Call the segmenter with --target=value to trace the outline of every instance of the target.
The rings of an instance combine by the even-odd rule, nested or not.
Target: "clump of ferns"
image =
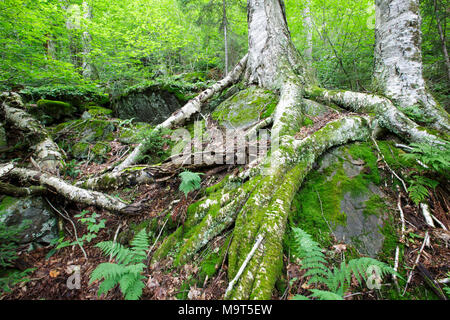
[[[295,295],[292,299],[299,300],[308,300],[310,297],[322,300],[343,300],[344,294],[350,287],[354,278],[360,286],[369,281],[378,281],[379,284],[383,277],[388,274],[395,275],[402,278],[395,270],[388,265],[375,259],[367,257],[363,257],[350,260],[347,264],[344,260],[339,267],[330,268],[327,266],[328,262],[319,244],[312,239],[311,235],[299,228],[292,228],[292,241],[290,245],[292,254],[301,260],[301,269],[306,271],[303,277],[310,277],[307,284],[322,288],[324,287],[329,290],[310,289],[311,293],[309,297],[302,295]],[[374,270],[377,273],[373,274]]]
[[[144,279],[145,281],[144,271],[146,267],[144,263],[147,257],[147,251],[149,248],[149,239],[145,227],[136,235],[131,243],[131,248],[127,248],[118,243],[111,241],[99,242],[96,247],[100,248],[105,255],[115,259],[115,263],[110,262],[99,264],[91,274],[90,279],[90,283],[99,280],[104,279],[100,285],[98,291],[98,296],[109,291],[118,285],[123,295],[126,300],[135,300],[139,299],[145,286]]]

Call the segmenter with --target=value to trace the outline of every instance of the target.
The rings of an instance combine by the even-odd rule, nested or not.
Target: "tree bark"
[[[97,69],[93,63],[91,57],[90,58],[91,52],[91,46],[92,38],[86,27],[86,30],[82,34],[83,56],[82,69],[82,73],[84,78],[94,80],[98,79],[98,73]],[[84,12],[84,18],[88,21],[92,19],[92,8],[85,0],[82,5]]]
[[[420,28],[421,22],[419,11],[419,0],[376,0],[376,24],[375,31],[376,35],[374,79],[376,87],[385,95],[401,108],[418,108],[425,115],[434,120],[431,125],[434,129],[450,131],[449,116],[445,110],[437,104],[433,97],[427,92],[422,72],[423,68],[422,64],[421,43],[422,36]]]
[[[445,34],[443,30],[438,10],[437,0],[433,0],[434,10],[437,25],[441,43],[442,50],[444,58],[444,60],[447,70],[448,78],[450,82],[450,60],[449,55],[447,49],[447,43]]]
[[[54,143],[47,131],[40,123],[25,111],[22,101],[19,95],[15,93],[3,93],[0,97],[0,112],[5,118],[7,123],[12,125],[22,131],[26,139],[30,141],[31,145],[31,150],[34,150],[34,159],[37,163],[40,169],[54,174],[58,172],[64,158],[64,155],[56,143]]]
[[[248,16],[248,40],[249,46],[246,76],[248,83],[253,84],[269,89],[280,89],[287,80],[298,82],[302,84],[310,83],[315,81],[314,77],[295,47],[292,42],[286,19],[284,4],[282,0],[248,0],[247,4]]]
[[[138,206],[129,205],[117,199],[106,194],[94,191],[91,191],[76,187],[55,176],[46,173],[13,166],[8,168],[6,175],[11,176],[30,183],[37,183],[41,186],[56,192],[68,200],[87,205],[97,206],[98,207],[113,212],[123,214],[134,214],[142,209]],[[0,166],[0,173],[2,170],[2,166]]]

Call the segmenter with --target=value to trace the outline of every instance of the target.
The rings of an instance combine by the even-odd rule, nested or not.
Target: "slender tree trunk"
[[[223,0],[223,16],[222,21],[224,32],[224,41],[225,61],[225,76],[229,75],[228,74],[228,33],[227,35],[228,29],[228,22],[226,12],[226,0]]]
[[[445,33],[444,34],[443,30],[439,15],[438,10],[437,0],[434,0],[434,12],[436,17],[436,21],[439,33],[442,49],[446,67],[447,68],[448,78],[450,82],[450,61],[447,49]]]
[[[89,32],[85,30],[82,35],[83,49],[83,54],[82,73],[84,78],[93,80],[98,79],[98,74],[97,70],[95,66],[92,62],[92,60],[90,56],[91,52],[91,46],[92,38]],[[85,0],[83,3],[84,17],[87,21],[92,19],[92,9]]]
[[[304,26],[306,30],[306,41],[307,47],[305,51],[305,58],[309,64],[310,63],[312,62],[313,43],[312,39],[313,33],[312,34],[313,26],[311,13],[310,6],[310,0],[306,0],[306,6],[303,13],[304,15]]]
[[[440,107],[426,89],[426,85],[422,74],[421,33],[421,18],[419,12],[419,0],[376,0],[376,25],[375,29],[376,37],[374,78],[375,84],[381,91],[385,95],[401,108],[418,108],[425,115],[433,119],[432,126],[437,129],[450,130],[449,116],[442,107]]]

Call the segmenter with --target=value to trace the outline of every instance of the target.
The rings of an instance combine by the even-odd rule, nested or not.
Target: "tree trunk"
[[[288,79],[303,84],[309,84],[314,81],[314,78],[296,49],[292,43],[290,34],[287,24],[284,4],[282,0],[248,0],[247,11],[248,9],[248,39],[249,47],[246,77],[249,83],[270,89],[281,89]]]
[[[313,42],[312,35],[313,37],[313,26],[311,13],[310,6],[310,0],[306,0],[306,6],[304,10],[304,27],[306,30],[306,41],[307,47],[305,51],[305,58],[309,64],[312,62]]]
[[[19,95],[15,93],[4,93],[0,95],[0,114],[2,114],[6,120],[6,122],[22,131],[26,139],[30,142],[36,164],[40,170],[49,172],[54,174],[58,173],[64,158],[64,155],[56,143],[54,143],[47,131],[41,124],[23,109],[24,107],[21,99]]]
[[[427,92],[422,73],[421,34],[421,18],[419,12],[419,0],[376,0],[376,25],[375,29],[376,37],[374,82],[377,88],[402,109],[410,109],[415,108],[432,120],[432,127],[439,130],[450,130],[449,116],[442,107],[438,105],[432,96]]]
[[[447,49],[447,43],[445,34],[443,30],[438,10],[437,0],[434,0],[433,3],[434,7],[434,11],[439,34],[441,43],[442,50],[444,58],[444,60],[447,70],[448,78],[450,82],[450,60],[449,55]]]
[[[92,62],[92,60],[90,56],[91,52],[91,46],[92,38],[89,32],[85,30],[82,35],[83,50],[83,54],[82,73],[84,78],[94,80],[98,79],[98,74],[97,70],[95,66]],[[88,2],[83,2],[84,17],[87,21],[92,19],[92,8],[86,3]]]

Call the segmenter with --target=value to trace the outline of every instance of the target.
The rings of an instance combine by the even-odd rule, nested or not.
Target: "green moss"
[[[365,202],[365,206],[366,206],[363,212],[364,215],[367,216],[374,215],[378,217],[383,215],[388,209],[386,204],[383,198],[378,195],[374,194]]]
[[[309,117],[305,117],[304,116],[302,125],[305,126],[310,126],[314,125],[313,119],[312,121]]]
[[[235,127],[240,127],[266,117],[270,116],[273,112],[278,101],[278,97],[270,91],[261,89],[256,87],[250,87],[235,94],[220,104],[212,114],[213,119],[218,121],[222,124],[228,125],[230,124]]]
[[[328,223],[333,227],[340,224],[345,226],[347,222],[347,217],[345,212],[341,211],[341,201],[346,193],[349,193],[355,197],[367,192],[370,183],[377,185],[382,181],[377,166],[377,158],[375,151],[370,143],[355,143],[344,147],[343,154],[349,154],[353,160],[363,164],[364,167],[358,175],[350,177],[346,174],[344,167],[344,159],[342,158],[326,168],[322,172],[316,171],[312,171],[305,180],[306,181],[299,192],[295,196],[293,202],[293,213],[289,218],[292,224],[299,226],[307,232],[316,236],[316,240],[326,247],[332,240],[329,228]],[[366,214],[374,214],[382,210],[381,205],[375,204],[375,199],[370,199],[365,203],[368,205]]]
[[[199,272],[200,278],[200,282],[204,282],[207,275],[209,278],[213,277],[222,263],[225,257],[227,250],[229,244],[231,240],[231,234],[226,239],[224,243],[221,247],[217,248],[213,251],[210,251],[200,264],[200,274]]]
[[[75,158],[80,159],[86,159],[88,156],[90,144],[86,142],[79,142],[72,146],[72,154]]]
[[[0,215],[6,213],[5,211],[18,200],[14,197],[6,196],[0,201]]]
[[[97,159],[107,158],[107,153],[112,150],[111,149],[110,145],[106,143],[101,142],[97,142],[92,148],[92,152],[93,152]]]
[[[95,106],[90,106],[88,112],[91,116],[96,117],[107,116],[111,116],[113,112],[111,109]]]
[[[59,101],[55,101],[42,99],[37,102],[37,107],[28,107],[28,111],[37,118],[45,123],[50,124],[68,117],[72,116],[76,110],[71,104],[65,102]]]

